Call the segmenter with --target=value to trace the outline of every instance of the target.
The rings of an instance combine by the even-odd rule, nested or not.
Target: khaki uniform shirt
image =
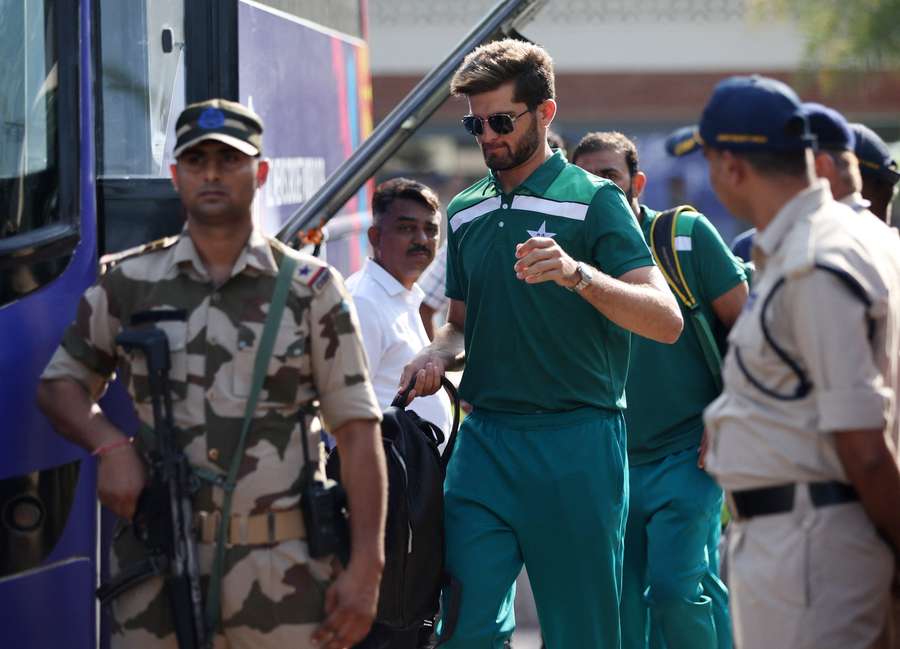
[[[872,203],[864,198],[860,192],[855,192],[844,197],[837,202],[839,202],[849,207],[858,213],[867,212]]]
[[[729,338],[729,351],[723,367],[724,393],[704,411],[710,445],[706,461],[707,468],[726,489],[737,490],[797,481],[847,480],[832,435],[835,431],[884,428],[896,440],[896,395],[900,325],[900,279],[897,234],[873,219],[863,219],[851,209],[832,200],[827,180],[819,182],[787,203],[767,227],[756,235],[753,257],[757,270],[751,295]],[[804,398],[788,400],[773,398],[754,386],[739,366],[738,353],[745,368],[763,387],[790,396],[798,384],[797,376],[767,342],[760,319],[763,314],[771,336],[808,377],[813,387]],[[820,263],[849,276],[861,287],[868,305],[832,273],[814,268]],[[868,337],[869,321],[872,325],[872,338]],[[783,277],[783,286],[774,290]]]
[[[75,320],[42,376],[46,379],[69,377],[81,382],[96,400],[117,371],[131,395],[141,422],[153,423],[145,360],[139,352],[126,353],[114,343],[116,335],[129,324],[134,313],[154,309],[186,309],[187,322],[161,322],[157,324],[169,336],[174,417],[180,444],[192,465],[221,474],[226,473],[239,438],[257,350],[282,256],[288,248],[254,230],[235,264],[230,278],[218,288],[211,281],[188,233],[147,245],[131,256],[125,255],[83,295]],[[353,419],[380,419],[380,410],[369,382],[356,314],[338,273],[319,260],[302,254],[276,336],[272,357],[247,440],[233,500],[234,514],[254,514],[271,509],[284,509],[297,505],[299,476],[303,458],[297,412],[300,407],[318,398],[325,427],[331,431]],[[213,511],[221,505],[222,490],[204,484],[194,501],[196,510]],[[310,451],[316,459],[318,435],[311,434]]]

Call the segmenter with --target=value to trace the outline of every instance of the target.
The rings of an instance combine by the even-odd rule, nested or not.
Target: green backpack
[[[722,360],[720,351],[708,319],[704,314],[687,278],[695,279],[693,264],[682,253],[690,251],[692,247],[692,232],[699,216],[698,211],[689,205],[682,205],[659,213],[653,221],[650,228],[650,248],[656,262],[672,291],[689,314],[691,323],[697,335],[707,365],[718,389],[722,388],[721,370]]]

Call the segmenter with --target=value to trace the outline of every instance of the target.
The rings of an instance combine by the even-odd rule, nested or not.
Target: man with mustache
[[[363,268],[348,278],[347,285],[359,315],[361,335],[367,356],[369,372],[379,407],[383,410],[389,407],[396,394],[397,382],[405,365],[430,342],[419,312],[425,294],[416,281],[433,261],[440,230],[439,202],[435,192],[422,183],[406,178],[394,178],[378,185],[372,199],[372,224],[367,232],[373,255],[365,261]],[[418,645],[419,628],[395,630],[375,622],[371,632],[356,649],[415,649]],[[449,397],[442,391],[437,394],[416,399],[410,406],[419,416],[433,423],[449,435],[451,420]]]
[[[451,298],[448,322],[404,371],[400,384],[415,378],[415,395],[435,393],[446,368],[464,349],[467,357],[459,395],[474,406],[460,429],[445,483],[446,568],[460,586],[445,591],[441,643],[445,649],[493,649],[504,646],[514,628],[514,580],[525,564],[534,593],[544,639],[549,649],[620,648],[619,610],[628,477],[623,407],[631,331],[670,344],[679,337],[683,323],[679,308],[655,264],[621,190],[610,181],[596,177],[569,163],[548,145],[545,135],[556,113],[553,64],[546,50],[532,44],[506,38],[480,47],[468,55],[450,83],[453,93],[468,100],[468,110],[462,125],[480,147],[490,173],[457,196],[448,207],[447,296]]]
[[[428,344],[429,340],[418,311],[424,296],[416,281],[434,258],[440,227],[439,201],[433,190],[421,183],[405,178],[394,178],[377,186],[372,201],[373,224],[367,232],[373,255],[358,272],[348,278],[347,285],[356,305],[371,378],[379,406],[385,410],[396,395],[397,383],[405,365]],[[445,392],[417,399],[409,406],[422,417],[449,433],[450,405]]]

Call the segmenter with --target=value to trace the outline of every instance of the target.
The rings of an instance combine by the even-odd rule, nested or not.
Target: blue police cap
[[[890,184],[897,184],[900,179],[900,170],[897,163],[891,156],[887,146],[877,134],[865,125],[858,123],[854,123],[850,125],[856,139],[855,152],[859,161],[860,169],[863,174],[879,178]]]
[[[194,103],[186,107],[179,116],[176,123],[176,142],[173,156],[177,158],[186,150],[204,141],[211,140],[222,142],[249,156],[261,155],[263,124],[261,118],[253,111],[239,103],[222,99],[211,99],[205,101]]]
[[[731,77],[719,83],[703,111],[699,125],[690,130],[682,129],[672,134],[666,144],[669,152],[674,155],[685,155],[705,146],[736,151],[793,151],[812,146],[816,140],[809,130],[809,123],[798,96],[790,87],[782,82],[757,75]]]
[[[845,151],[853,151],[855,147],[855,136],[843,115],[834,109],[816,102],[807,102],[802,105],[808,117],[811,132],[815,135],[818,149],[822,150]]]

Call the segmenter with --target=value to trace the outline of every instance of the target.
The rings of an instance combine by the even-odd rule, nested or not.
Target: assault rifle
[[[148,555],[146,559],[126,568],[112,581],[101,586],[96,592],[100,602],[105,605],[119,595],[149,578],[158,575],[163,577],[179,649],[206,649],[209,635],[206,629],[195,540],[192,531],[193,522],[192,495],[196,488],[196,481],[186,457],[176,443],[169,382],[170,356],[168,339],[164,331],[154,326],[135,329],[126,329],[116,337],[116,342],[127,351],[134,350],[145,356],[153,413],[155,448],[149,452],[151,466],[149,483],[140,496],[132,527],[135,534],[145,545]],[[171,320],[186,320],[186,314],[182,309],[135,314],[131,324]]]

